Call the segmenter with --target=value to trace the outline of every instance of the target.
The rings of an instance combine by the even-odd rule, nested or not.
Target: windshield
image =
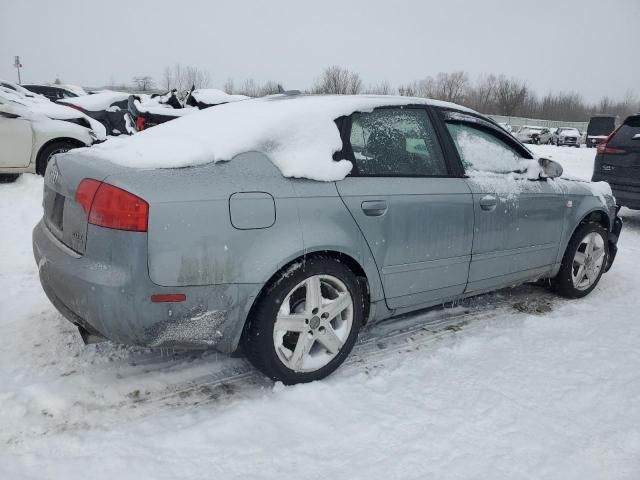
[[[615,117],[594,117],[590,120],[587,131],[588,135],[609,136],[615,128]]]

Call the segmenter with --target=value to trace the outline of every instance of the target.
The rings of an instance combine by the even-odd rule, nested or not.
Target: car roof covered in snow
[[[342,141],[334,120],[357,111],[365,112],[385,106],[421,104],[447,107],[470,112],[467,108],[445,102],[402,96],[348,95],[293,95],[279,94],[271,96],[220,105],[153,127],[128,138],[114,138],[83,153],[107,159],[112,162],[137,168],[178,168],[228,160],[242,153],[253,151],[262,152],[279,168],[284,176],[329,181],[342,179],[351,171],[352,163],[346,160],[334,161],[332,155],[342,148]]]
[[[105,90],[97,93],[60,100],[58,102],[77,106],[87,111],[99,111],[108,109],[113,103],[129,99],[130,94],[126,92],[113,91],[109,90]]]

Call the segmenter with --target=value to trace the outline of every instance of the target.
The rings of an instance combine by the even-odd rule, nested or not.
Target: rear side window
[[[447,172],[445,161],[433,127],[425,110],[412,108],[393,108],[391,109],[379,109],[369,113],[353,113],[352,118],[350,140],[356,168],[354,174],[362,176],[446,176]]]
[[[513,148],[496,135],[485,129],[478,128],[464,123],[447,123],[447,127],[457,149],[466,171],[481,171],[497,173],[508,173],[522,169],[521,162],[526,159]]]
[[[631,147],[635,146],[640,147],[640,116],[635,116],[627,119],[624,123],[611,139],[608,143],[612,147]],[[633,138],[638,134],[638,138]]]

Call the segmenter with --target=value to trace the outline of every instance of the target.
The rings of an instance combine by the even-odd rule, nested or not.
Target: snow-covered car
[[[162,95],[155,95],[145,98],[138,95],[133,95],[129,97],[127,127],[130,134],[180,117],[185,116],[210,107],[243,100],[250,98],[244,95],[233,95],[217,89],[193,89],[181,96],[177,91],[173,90]],[[178,96],[185,97],[182,102]]]
[[[87,95],[87,92],[81,87],[73,85],[55,84],[21,84],[24,88],[30,91],[44,96],[50,100],[55,101],[69,98],[73,98]]]
[[[20,91],[0,86],[0,181],[6,182],[13,181],[22,173],[35,173],[43,175],[50,159],[57,153],[64,152],[77,147],[88,146],[105,139],[105,129],[98,122],[75,110],[52,102],[42,96],[25,96]]]
[[[410,97],[276,95],[203,110],[126,138],[114,138],[92,148],[57,156],[46,171],[44,189],[44,217],[33,231],[33,248],[42,286],[54,306],[79,329],[84,339],[110,339],[118,343],[174,348],[214,348],[230,354],[242,344],[245,355],[265,374],[288,384],[323,379],[346,359],[363,324],[531,280],[548,279],[557,293],[574,299],[589,294],[614,261],[621,225],[609,185],[561,178],[562,166],[534,155],[493,121],[469,109],[450,103]]]
[[[540,144],[546,144],[550,143],[552,135],[549,129],[544,127],[532,126],[525,125],[520,127],[517,131],[515,135],[517,139],[523,143]]]
[[[185,107],[178,97],[176,89],[161,95],[141,95],[137,94],[128,96],[127,111],[125,115],[126,128],[128,133],[132,134],[166,122],[198,111],[197,107],[189,106]]]
[[[125,118],[128,103],[129,93],[108,90],[104,90],[99,92],[88,95],[71,98],[65,98],[57,102],[76,109],[101,123],[105,128],[108,135],[119,135],[127,132]]]
[[[580,147],[580,143],[581,135],[578,129],[571,127],[560,127],[553,136],[552,143],[558,146],[569,146]]]

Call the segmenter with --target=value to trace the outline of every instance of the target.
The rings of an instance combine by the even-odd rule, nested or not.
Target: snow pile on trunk
[[[87,111],[100,111],[105,110],[110,107],[113,103],[127,100],[130,94],[125,92],[120,92],[108,90],[105,90],[98,93],[77,97],[60,100],[59,103],[74,105],[79,107]]]
[[[268,97],[224,104],[148,129],[133,137],[112,139],[84,153],[109,160],[122,165],[140,168],[177,168],[229,160],[239,154],[251,151],[258,151],[267,155],[286,177],[299,177],[325,181],[342,180],[351,171],[352,163],[346,160],[334,161],[332,155],[343,146],[334,119],[359,111],[370,111],[379,106],[418,104],[445,104],[441,102],[407,97],[373,96],[296,96],[276,95]]]
[[[191,96],[200,102],[210,105],[216,105],[249,99],[250,97],[243,95],[235,94],[237,95],[228,94],[222,90],[214,89],[196,89],[191,94]]]

